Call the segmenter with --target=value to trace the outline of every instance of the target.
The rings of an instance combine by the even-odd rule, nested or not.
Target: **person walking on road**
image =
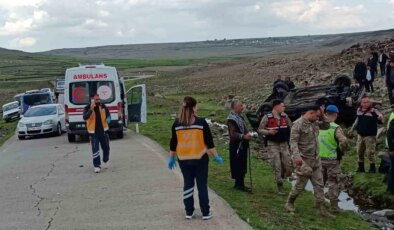
[[[109,129],[109,124],[111,120],[111,117],[108,109],[105,105],[101,103],[99,95],[97,93],[91,96],[91,103],[84,108],[83,118],[86,122],[87,129],[89,134],[92,148],[94,172],[99,173],[102,166],[104,169],[108,168],[109,154],[110,149],[109,142],[109,136],[107,132]],[[100,144],[103,152],[103,164],[101,164],[100,153]]]
[[[342,157],[345,153],[347,151],[348,145],[347,139],[341,127],[337,124],[335,122],[338,116],[339,110],[336,105],[329,105],[326,109],[326,116],[330,124],[330,128],[326,130],[319,130],[320,156],[322,164],[322,169],[324,184],[328,183],[328,197],[330,201],[331,212],[339,212],[338,200],[339,190],[339,179],[341,174],[340,161]]]
[[[248,131],[246,127],[244,119],[241,115],[242,111],[244,110],[244,106],[242,102],[238,100],[233,100],[231,104],[232,111],[230,113],[227,119],[227,123],[228,127],[230,140],[229,147],[230,163],[231,175],[235,182],[234,188],[241,191],[249,192],[252,190],[244,185],[244,178],[247,172],[247,157],[249,145],[249,141],[252,136]]]
[[[372,107],[369,98],[364,97],[361,101],[361,105],[357,110],[357,117],[353,125],[349,131],[348,136],[352,139],[354,130],[356,130],[358,134],[357,144],[358,160],[358,167],[356,172],[365,172],[364,159],[366,154],[369,160],[370,164],[369,173],[376,173],[375,157],[376,145],[376,137],[378,128],[378,124],[383,122],[383,115],[377,110]]]
[[[321,161],[319,155],[319,142],[318,138],[319,134],[319,129],[329,129],[330,124],[325,116],[323,107],[317,106],[310,106],[302,116],[292,124],[290,138],[290,149],[293,155],[293,160],[296,171],[297,178],[295,186],[292,189],[285,205],[285,209],[290,212],[294,212],[295,210],[294,203],[296,199],[304,189],[309,179],[313,186],[316,205],[320,216],[335,218],[332,214],[327,211],[324,204],[324,193],[323,189],[324,185],[322,171]]]
[[[197,116],[197,101],[193,98],[189,96],[186,96],[183,101],[182,105],[180,107],[179,116],[175,121],[172,127],[172,135],[170,143],[170,149],[168,161],[168,167],[170,170],[175,169],[176,165],[175,159],[175,155],[177,156],[179,165],[184,179],[183,196],[183,200],[186,212],[185,217],[187,219],[192,219],[194,215],[194,198],[193,198],[195,183],[196,182],[198,191],[200,208],[202,213],[202,219],[205,220],[211,219],[213,215],[210,209],[208,193],[208,167],[209,159],[208,154],[213,155],[215,160],[218,164],[222,164],[223,162],[222,158],[218,155],[215,147],[210,129],[205,119]]]
[[[394,50],[391,50],[389,54],[389,62],[386,67],[386,73],[385,71],[386,77],[386,86],[388,90],[388,94],[391,106],[392,105],[394,105],[394,98],[393,94],[394,86]]]
[[[290,130],[292,123],[285,111],[285,106],[282,100],[277,100],[277,99],[272,102],[273,110],[262,118],[258,131],[259,134],[265,136],[266,140],[266,146],[268,149],[268,151],[271,155],[271,164],[274,170],[275,174],[275,178],[279,195],[285,195],[283,188],[283,183],[286,177],[291,176],[292,171],[291,159],[289,151],[289,146]]]
[[[388,58],[388,57],[384,52],[384,50],[380,50],[379,57],[379,64],[382,78],[385,74],[386,70],[386,65]]]

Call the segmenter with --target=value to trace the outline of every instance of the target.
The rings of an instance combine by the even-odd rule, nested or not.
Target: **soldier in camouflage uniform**
[[[330,201],[331,211],[334,212],[339,212],[338,201],[339,190],[339,185],[341,173],[340,162],[342,156],[346,152],[348,144],[347,139],[342,130],[340,126],[335,123],[336,118],[337,119],[339,111],[335,105],[329,105],[326,109],[326,116],[330,124],[330,128],[326,130],[320,130],[319,134],[320,150],[320,156],[322,164],[322,171],[325,185],[327,183],[329,188],[328,193],[328,197]]]
[[[365,172],[364,159],[366,154],[370,163],[369,173],[376,173],[375,157],[376,147],[376,137],[378,129],[378,124],[382,124],[383,119],[383,115],[377,110],[372,107],[369,98],[362,98],[360,107],[357,110],[357,118],[351,129],[349,131],[348,136],[351,138],[353,135],[354,130],[356,130],[358,135],[357,142],[358,163],[358,167],[356,172]]]
[[[325,217],[336,218],[327,211],[324,205],[324,192],[323,190],[324,186],[321,163],[319,155],[319,142],[318,137],[320,128],[324,130],[329,128],[330,124],[324,114],[323,108],[318,106],[311,106],[299,119],[294,122],[291,129],[290,142],[290,148],[293,158],[294,165],[296,168],[297,180],[288,197],[285,208],[288,212],[295,212],[294,203],[301,192],[303,192],[308,181],[311,180],[313,186],[315,199],[318,210],[318,214]]]
[[[289,151],[289,144],[290,130],[292,123],[288,116],[284,112],[285,106],[282,100],[274,100],[272,104],[273,108],[272,112],[267,114],[263,117],[259,127],[258,132],[260,135],[264,135],[266,139],[266,145],[271,158],[270,161],[275,173],[275,178],[279,195],[285,195],[283,188],[283,182],[285,178],[291,175],[292,171],[291,163],[291,159]]]

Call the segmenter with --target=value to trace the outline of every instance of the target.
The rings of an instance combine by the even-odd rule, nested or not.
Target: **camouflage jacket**
[[[305,119],[302,115],[299,119],[294,122],[291,129],[290,140],[290,150],[294,158],[301,156],[305,158],[316,159],[319,157],[319,139],[318,141],[319,129],[327,130],[331,125],[325,117],[320,121],[310,122]]]

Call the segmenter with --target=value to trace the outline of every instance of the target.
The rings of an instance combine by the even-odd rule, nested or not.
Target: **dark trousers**
[[[374,92],[373,81],[365,81],[365,84],[366,92]]]
[[[108,134],[104,133],[93,133],[95,134],[90,134],[90,140],[92,148],[93,158],[93,163],[94,167],[100,167],[101,163],[100,154],[100,145],[103,152],[103,162],[107,162],[109,159],[109,149],[110,151],[109,142],[109,138]]]
[[[387,86],[389,100],[391,105],[393,105],[394,103],[393,92],[393,88],[391,86]]]
[[[381,76],[384,76],[385,75],[386,67],[386,63],[380,63]]]
[[[388,173],[388,191],[392,193],[393,195],[394,193],[394,156],[390,156],[391,165],[390,169]]]
[[[209,160],[208,156],[204,156],[201,160],[193,161],[179,161],[179,165],[182,173],[184,181],[183,196],[183,200],[186,212],[187,215],[191,215],[194,210],[194,200],[193,196],[195,181],[197,184],[198,194],[199,198],[199,202],[202,215],[208,215],[210,211],[207,181],[208,183],[208,166]]]

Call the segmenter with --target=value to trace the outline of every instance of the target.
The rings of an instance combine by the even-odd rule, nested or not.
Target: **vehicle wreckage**
[[[273,92],[259,107],[256,111],[252,111],[246,112],[246,116],[254,130],[257,130],[260,122],[263,116],[272,111],[272,101],[275,99],[282,99],[286,106],[285,112],[289,117],[293,121],[299,118],[305,110],[305,108],[318,104],[319,105],[326,106],[332,104],[337,106],[340,111],[337,121],[338,124],[348,126],[352,125],[356,118],[356,112],[361,100],[366,94],[364,86],[355,85],[351,83],[351,79],[345,75],[338,75],[332,84],[320,85],[290,90],[284,81],[279,81],[275,82],[273,88]]]

